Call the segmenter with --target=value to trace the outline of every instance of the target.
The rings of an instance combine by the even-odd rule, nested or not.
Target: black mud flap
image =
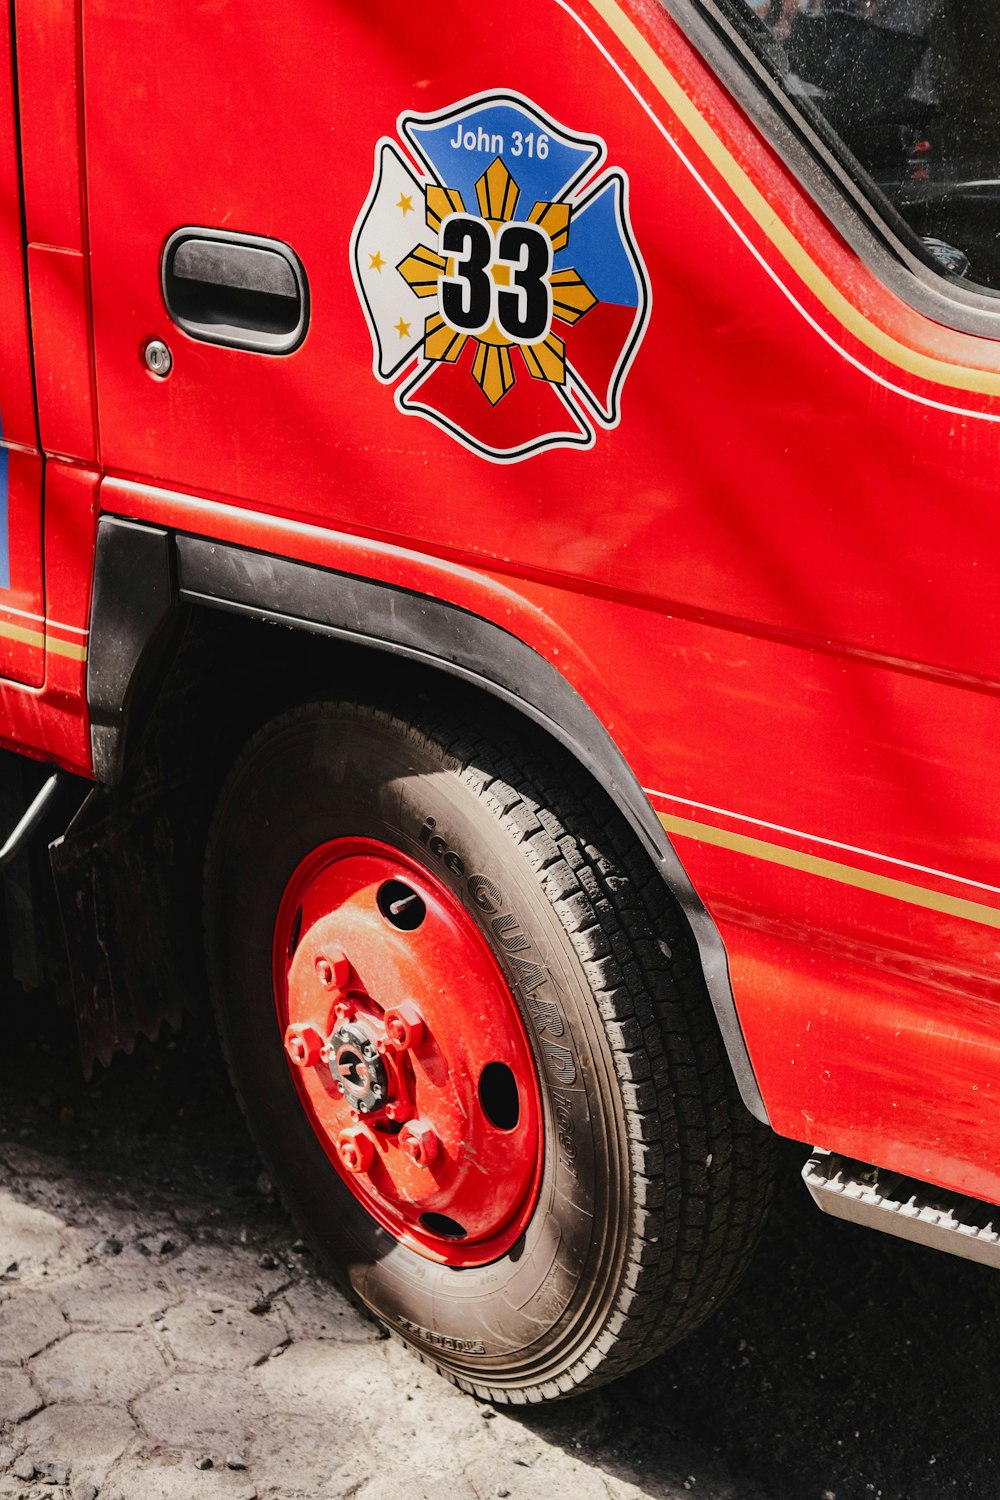
[[[175,618],[172,638],[159,638],[163,651],[150,684],[151,702],[137,714],[127,752],[110,783],[96,786],[63,836],[49,847],[71,968],[83,1066],[88,1077],[96,1061],[106,1065],[116,1051],[131,1052],[141,1034],[155,1040],[164,1022],[179,1027],[184,1010],[199,1011],[207,991],[202,930],[203,861],[212,814],[227,768],[258,723],[255,690],[262,680],[276,680],[280,667],[266,667],[267,627],[262,627],[263,639],[248,650],[244,632],[236,643],[218,621],[184,611]],[[116,683],[114,653],[108,649],[100,681]],[[110,686],[105,727],[116,724],[113,693]],[[105,749],[121,737],[116,729]],[[221,684],[225,707],[218,711]]]
[[[117,789],[95,788],[64,836],[49,846],[71,967],[82,1062],[88,1078],[96,1061],[106,1065],[116,1051],[132,1052],[140,1033],[154,1040],[164,1021],[179,1027],[184,1008],[196,1009],[204,989],[204,968],[200,939],[201,854],[205,835],[199,820],[185,816],[192,791],[190,782],[155,785],[122,796]]]
[[[82,779],[6,751],[0,753],[0,982],[8,977],[26,993],[53,986],[59,994],[67,990],[67,966],[52,879],[45,855],[47,843],[61,828],[65,828],[88,793],[89,784]]]

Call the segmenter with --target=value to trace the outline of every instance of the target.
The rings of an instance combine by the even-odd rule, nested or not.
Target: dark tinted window
[[[921,240],[926,254],[952,275],[1000,291],[1000,0],[724,0],[724,8],[804,113],[817,112],[870,179]]]

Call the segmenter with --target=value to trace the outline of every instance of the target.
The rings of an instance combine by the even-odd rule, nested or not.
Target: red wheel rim
[[[541,1104],[537,1073],[523,1020],[497,961],[477,925],[432,872],[377,840],[343,838],[317,848],[295,871],[282,898],[275,926],[273,973],[279,1027],[299,1098],[332,1164],[367,1212],[399,1241],[427,1258],[457,1267],[484,1264],[504,1254],[523,1233],[536,1203],[542,1166]]]

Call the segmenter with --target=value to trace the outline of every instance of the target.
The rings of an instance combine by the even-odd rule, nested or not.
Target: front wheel
[[[339,1279],[388,1327],[462,1386],[497,1401],[539,1400],[603,1382],[653,1356],[698,1323],[733,1283],[756,1235],[766,1196],[766,1139],[737,1100],[686,929],[629,829],[599,789],[525,728],[474,738],[456,721],[407,718],[363,703],[306,704],[267,725],[247,746],[223,789],[208,851],[206,907],[210,965],[224,1045],[251,1129],[294,1215]]]

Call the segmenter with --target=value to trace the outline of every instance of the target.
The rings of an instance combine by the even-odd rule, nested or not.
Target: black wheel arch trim
[[[223,610],[368,647],[444,671],[484,691],[531,719],[561,744],[607,789],[647,850],[682,909],[697,944],[705,979],[735,1078],[746,1107],[761,1123],[769,1122],[737,1015],[723,942],[634,773],[596,713],[549,661],[502,627],[445,601],[390,585],[269,554],[105,515],[99,522],[88,672],[94,768],[99,780],[112,785],[121,774],[130,705],[149,658],[178,604]]]
[[[161,528],[105,516],[98,524],[87,670],[87,694],[90,717],[91,752],[96,778],[104,784],[115,784],[121,775],[128,721],[138,685],[155,656],[154,643],[165,635],[175,610],[177,595],[174,556],[170,535]]]

